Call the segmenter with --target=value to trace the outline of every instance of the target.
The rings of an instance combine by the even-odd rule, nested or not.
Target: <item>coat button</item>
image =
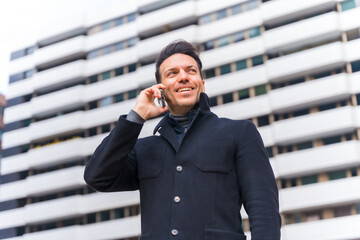
[[[173,236],[177,236],[178,234],[178,230],[177,229],[173,229],[172,228],[171,233]]]
[[[184,168],[180,165],[179,164],[176,168],[177,173],[178,172],[181,172],[183,169]]]
[[[181,202],[180,201],[180,197],[179,196],[175,196],[174,198],[174,202],[177,203]]]

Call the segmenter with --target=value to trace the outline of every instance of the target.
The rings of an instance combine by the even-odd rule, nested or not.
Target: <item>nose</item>
[[[178,75],[178,80],[181,81],[188,81],[188,77],[186,71],[183,69],[181,69]]]

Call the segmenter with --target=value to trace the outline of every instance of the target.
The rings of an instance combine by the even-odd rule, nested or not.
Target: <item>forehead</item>
[[[165,60],[163,62],[160,66],[160,72],[163,72],[169,69],[176,68],[180,68],[187,67],[190,65],[192,65],[197,66],[197,62],[190,56],[185,54],[177,53],[169,57]]]

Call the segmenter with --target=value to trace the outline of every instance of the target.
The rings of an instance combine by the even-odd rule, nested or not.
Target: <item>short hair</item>
[[[174,54],[178,53],[187,55],[193,58],[196,62],[199,70],[200,76],[203,80],[202,69],[202,63],[199,57],[199,50],[192,44],[184,40],[180,39],[174,41],[170,43],[164,48],[163,48],[158,57],[156,61],[156,68],[155,75],[157,83],[161,83],[160,66],[166,59]]]

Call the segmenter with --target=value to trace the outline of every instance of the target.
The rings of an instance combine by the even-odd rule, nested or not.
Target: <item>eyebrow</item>
[[[175,70],[179,67],[174,67],[172,68],[166,69],[164,72],[164,74],[170,71]],[[194,67],[198,67],[195,65],[191,65],[193,64],[187,66],[184,68],[188,69]]]

